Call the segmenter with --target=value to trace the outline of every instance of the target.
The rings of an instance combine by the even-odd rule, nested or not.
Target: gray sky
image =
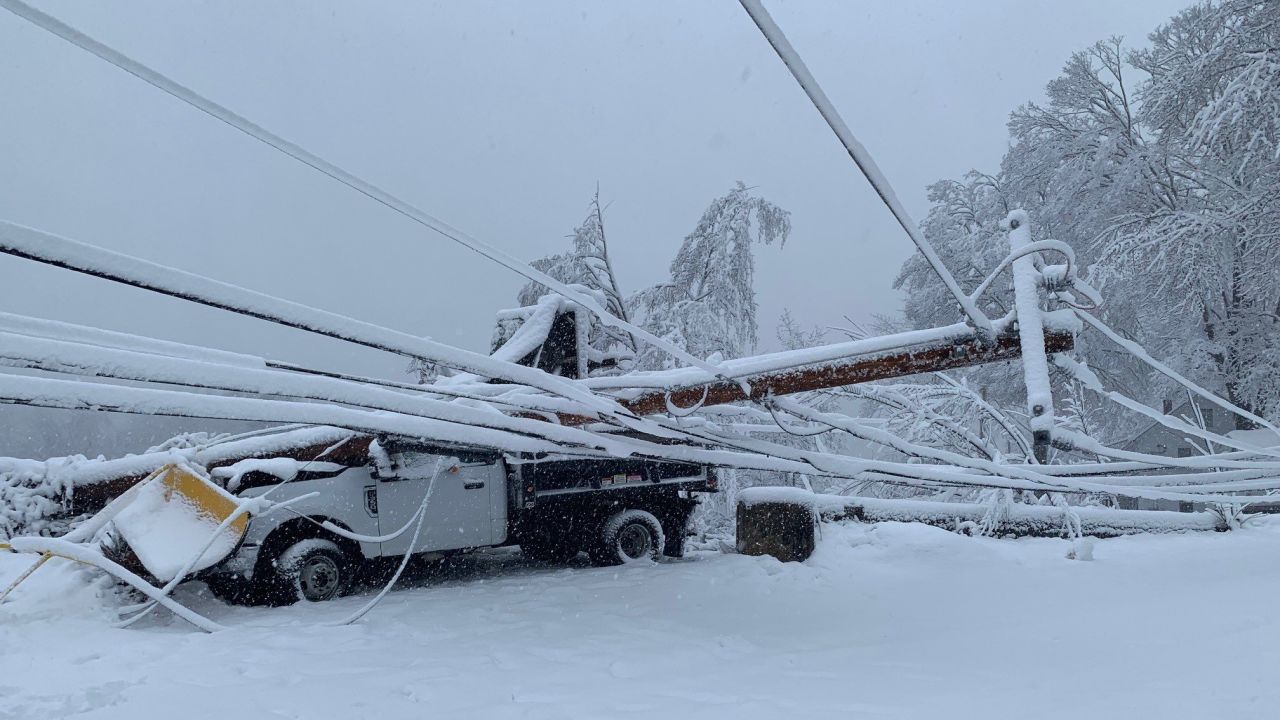
[[[563,250],[599,182],[615,265],[626,293],[663,279],[672,256],[708,202],[740,179],[794,214],[788,246],[758,250],[761,338],[766,349],[783,306],[807,324],[833,324],[899,308],[891,282],[911,247],[736,1],[625,4],[597,2],[134,2],[112,3],[38,2],[37,6],[478,237],[528,259]],[[5,12],[0,14],[0,217],[475,350],[486,350],[494,311],[511,305],[523,280]],[[925,185],[976,166],[993,169],[1004,151],[1008,111],[1041,93],[1071,52],[1113,33],[1142,44],[1146,33],[1186,4],[1185,0],[767,2],[768,7],[917,218],[926,212]],[[336,369],[395,375],[402,360],[1,256],[0,309],[203,344]]]

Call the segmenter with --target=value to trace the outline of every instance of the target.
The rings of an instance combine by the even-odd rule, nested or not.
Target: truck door
[[[494,526],[492,492],[502,486],[503,470],[497,457],[454,457],[436,453],[406,451],[392,455],[393,472],[377,479],[377,503],[380,535],[391,534],[408,523],[426,496],[435,473],[435,479],[422,528],[412,553],[487,546],[501,541],[493,539]],[[404,555],[408,551],[414,533],[411,526],[405,533],[381,544],[381,555],[386,556]]]

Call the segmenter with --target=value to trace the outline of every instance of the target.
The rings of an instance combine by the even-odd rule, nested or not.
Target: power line
[[[0,7],[102,59],[201,111],[301,162],[412,220],[529,279],[552,289],[592,312],[606,325],[631,333],[674,357],[725,379],[730,379],[723,371],[672,343],[611,314],[593,298],[575,290],[502,250],[471,236],[401,199],[242,116],[61,21],[18,0],[0,0]]]
[[[783,32],[758,0],[739,0],[743,7],[808,96],[810,100],[843,145],[851,158],[956,300],[969,320],[977,330],[988,338],[995,337],[991,322],[981,311],[973,300],[963,292],[941,259],[910,217],[889,182],[864,146],[857,140]]]

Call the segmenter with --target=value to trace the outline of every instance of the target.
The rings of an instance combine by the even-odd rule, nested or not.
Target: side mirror
[[[395,465],[390,454],[383,448],[376,439],[370,445],[368,456],[371,461],[371,476],[375,479],[388,479],[395,476]]]

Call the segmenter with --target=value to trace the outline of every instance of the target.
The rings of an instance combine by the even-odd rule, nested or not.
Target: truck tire
[[[265,588],[270,604],[282,605],[291,604],[300,600],[315,602],[327,601],[341,596],[349,589],[354,580],[356,566],[334,541],[317,538],[309,538],[297,542],[285,548],[271,563],[272,572],[270,578],[263,578],[270,586]]]
[[[638,509],[629,509],[620,512],[608,518],[601,524],[595,541],[589,551],[593,563],[600,566],[613,566],[638,562],[655,561],[661,558],[665,544],[665,536],[660,522],[652,513]]]

